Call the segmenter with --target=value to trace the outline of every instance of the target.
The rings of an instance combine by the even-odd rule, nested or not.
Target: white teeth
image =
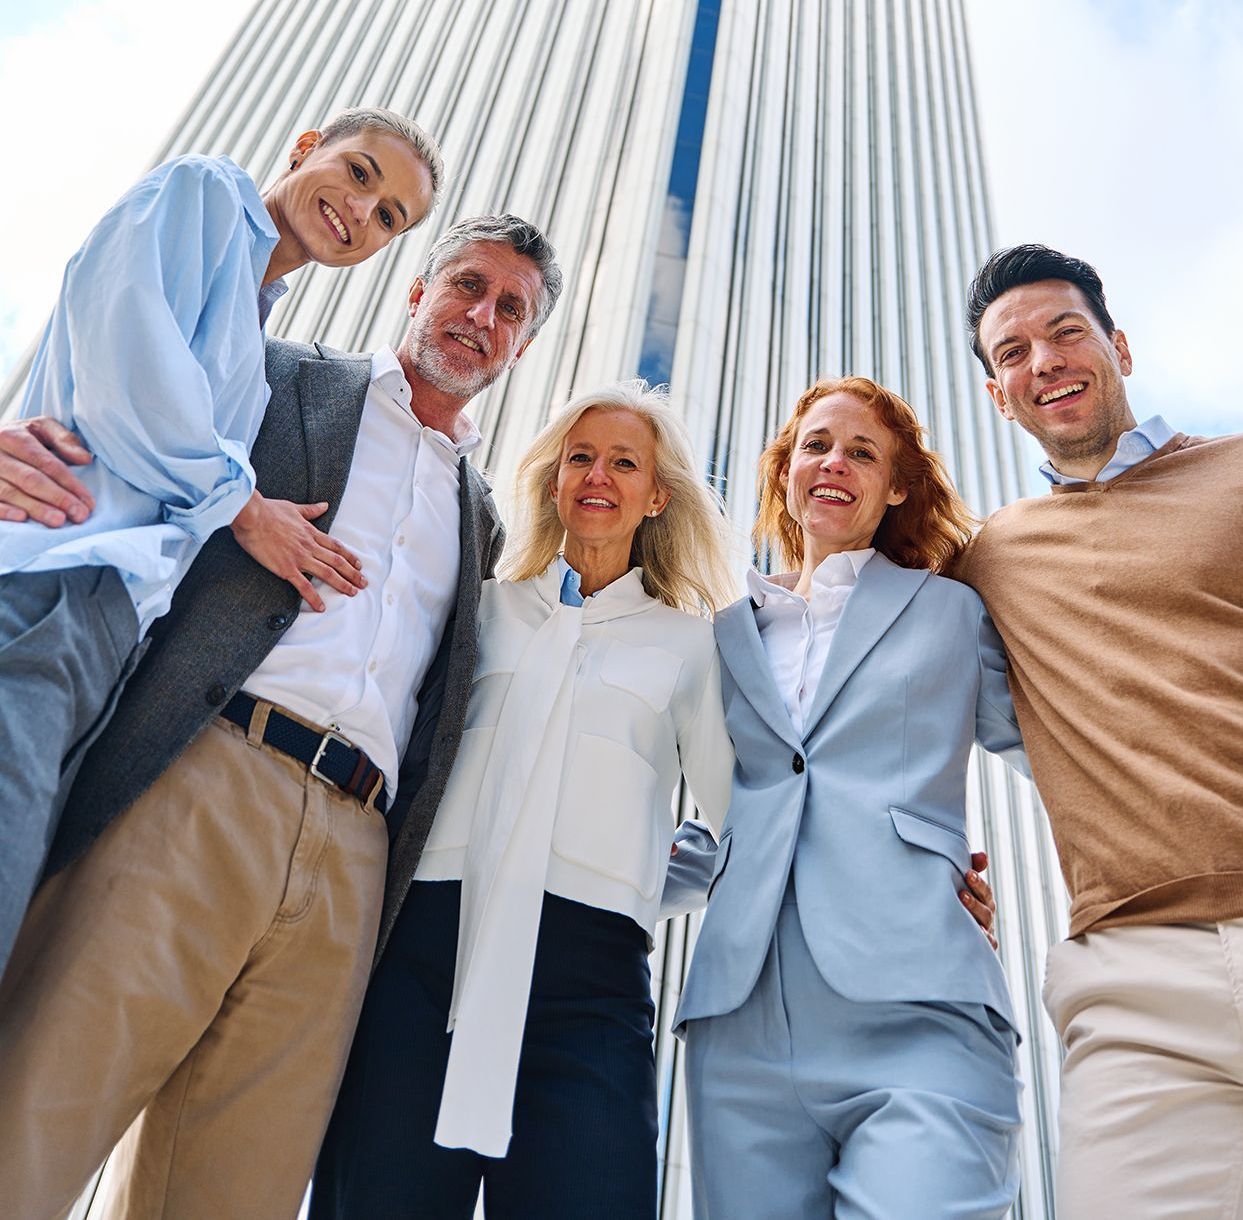
[[[338,214],[326,202],[321,204],[321,211],[334,227],[342,241],[348,244],[349,240],[348,232],[345,227]]]
[[[1084,383],[1076,383],[1042,395],[1038,396],[1037,401],[1038,405],[1044,405],[1075,393],[1082,391],[1085,387]]]
[[[811,491],[812,498],[827,499],[845,503],[852,503],[855,497],[839,489],[833,488],[816,488]]]
[[[604,499],[589,497],[582,497],[579,502],[585,505],[596,505],[611,508],[615,506],[612,503]]]

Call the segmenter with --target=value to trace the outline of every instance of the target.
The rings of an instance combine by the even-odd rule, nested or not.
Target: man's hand
[[[313,610],[322,612],[326,606],[307,578],[317,577],[341,593],[352,596],[367,584],[357,557],[337,540],[314,527],[311,522],[327,511],[328,504],[299,505],[288,501],[266,499],[257,490],[232,523],[232,530],[239,545],[258,562],[279,577],[289,581]]]
[[[15,522],[32,520],[53,528],[64,525],[67,520],[76,523],[85,521],[95,506],[93,498],[80,481],[73,476],[66,464],[83,465],[91,462],[92,456],[73,432],[48,416],[0,422],[0,520]]]
[[[971,857],[972,869],[967,872],[966,877],[969,889],[959,891],[959,897],[963,904],[979,924],[994,950],[998,950],[998,942],[992,930],[996,911],[996,904],[991,887],[980,874],[987,868],[988,858],[986,852],[974,852]]]

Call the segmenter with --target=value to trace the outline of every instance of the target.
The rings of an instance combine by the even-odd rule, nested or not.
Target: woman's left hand
[[[980,875],[988,866],[987,854],[981,851],[973,853],[971,858],[972,868],[966,874],[968,889],[960,890],[959,897],[963,904],[979,924],[994,950],[998,950],[998,942],[993,932],[996,904],[991,885]]]

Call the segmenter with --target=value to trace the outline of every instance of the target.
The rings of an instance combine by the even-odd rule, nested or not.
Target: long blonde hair
[[[565,439],[578,420],[588,409],[629,410],[647,422],[655,437],[655,481],[670,498],[660,515],[643,518],[632,541],[630,563],[643,569],[643,584],[649,595],[667,605],[693,613],[713,612],[733,599],[733,580],[729,559],[732,537],[720,497],[706,486],[697,467],[688,431],[669,403],[667,392],[638,379],[616,382],[579,396],[557,411],[533,441],[520,461],[515,478],[517,525],[500,567],[501,576],[514,581],[533,578],[543,572],[561,550],[566,535],[548,488],[557,478]]]
[[[975,519],[960,498],[939,455],[925,445],[924,430],[912,408],[901,397],[868,378],[851,376],[817,381],[801,395],[789,419],[761,455],[758,482],[759,509],[752,536],[758,550],[766,543],[774,544],[786,563],[796,568],[802,564],[804,549],[802,530],[789,514],[781,476],[788,466],[802,420],[815,402],[835,392],[845,392],[872,409],[894,438],[893,489],[907,492],[904,502],[886,509],[871,544],[898,566],[945,571],[970,539]]]

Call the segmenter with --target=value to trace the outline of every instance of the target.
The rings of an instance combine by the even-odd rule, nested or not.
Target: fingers
[[[0,431],[0,503],[48,526],[56,527],[64,524],[67,519],[79,523],[86,520],[94,506],[93,497],[62,461],[41,443],[31,430],[7,427]],[[6,514],[6,519],[25,519]]]
[[[354,596],[366,582],[354,569],[346,566],[344,572],[339,569],[345,562],[334,556],[335,566],[317,559],[309,561],[303,568],[306,574],[319,579],[333,589],[347,596]],[[352,574],[353,579],[347,574]]]
[[[327,534],[318,534],[317,539],[319,547],[331,554],[319,556],[323,562],[328,563],[356,588],[364,588],[367,582],[361,573],[361,560],[338,540]]]
[[[313,520],[323,515],[327,510],[328,506],[328,502],[318,502],[314,504],[295,504],[294,507],[306,520]]]
[[[289,582],[301,596],[305,602],[313,611],[320,612],[325,611],[325,603],[305,575],[297,573],[288,578]]]
[[[995,914],[996,905],[991,885],[974,870],[970,870],[966,875],[969,890],[976,899]]]
[[[88,464],[92,459],[92,455],[75,434],[58,421],[48,417],[37,417],[29,420],[29,431],[39,438],[63,460],[76,465]]]

